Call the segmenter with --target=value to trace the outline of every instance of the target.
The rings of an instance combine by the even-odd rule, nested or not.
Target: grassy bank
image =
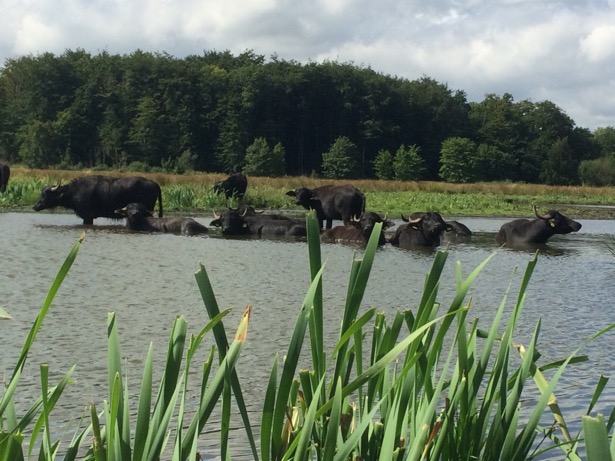
[[[401,213],[408,214],[415,211],[437,211],[446,216],[531,216],[533,203],[541,210],[554,209],[572,217],[579,218],[613,219],[615,211],[603,206],[615,206],[615,188],[550,186],[527,184],[500,183],[456,184],[437,182],[354,180],[350,181],[336,181],[336,183],[351,183],[366,193],[368,209],[396,217]],[[181,175],[158,173],[144,173],[143,175],[158,182],[162,186],[164,206],[167,212],[178,212],[190,214],[206,214],[234,203],[213,194],[211,189],[214,183],[224,178],[223,174],[203,173],[193,173]],[[68,181],[74,177],[93,173],[88,171],[14,169],[7,190],[0,198],[0,210],[30,210],[45,185]],[[278,178],[250,177],[245,202],[259,208],[299,210],[285,192],[300,186],[316,187],[333,181],[306,177],[286,177]],[[131,175],[135,173],[97,172],[102,174]]]

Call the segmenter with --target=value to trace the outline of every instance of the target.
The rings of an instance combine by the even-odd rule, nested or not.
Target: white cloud
[[[615,59],[615,25],[600,25],[594,29],[585,37],[581,39],[580,46],[582,53],[587,56],[588,60],[591,62],[597,62]]]
[[[81,48],[91,52],[130,53],[137,49],[155,52],[166,52],[179,57],[214,49],[239,53],[249,48],[268,57],[273,54],[302,62],[331,59],[368,66],[383,73],[413,79],[426,75],[467,93],[470,100],[481,100],[486,93],[511,93],[516,100],[551,100],[568,113],[580,126],[594,127],[615,124],[614,104],[609,95],[615,94],[615,0],[430,0],[379,0],[324,0],[301,2],[297,0],[238,0],[231,2],[215,0],[57,0],[3,0],[0,6],[4,26],[0,29],[0,64],[9,57],[46,52],[62,53],[67,49]]]
[[[62,33],[60,29],[56,26],[45,23],[43,19],[34,15],[25,15],[21,20],[19,26],[15,32],[16,38],[14,52],[23,55],[33,53],[33,54],[45,52],[49,44],[55,44],[61,41]]]

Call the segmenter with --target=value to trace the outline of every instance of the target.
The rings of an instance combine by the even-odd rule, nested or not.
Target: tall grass
[[[229,432],[231,414],[236,407],[243,420],[246,441],[255,460],[528,460],[548,451],[558,459],[581,460],[585,447],[588,461],[607,461],[615,451],[606,434],[612,434],[615,411],[606,420],[592,413],[608,379],[601,377],[587,409],[581,432],[574,435],[559,405],[556,390],[560,378],[570,364],[587,359],[573,351],[559,362],[540,364],[539,348],[540,321],[527,344],[517,344],[514,337],[523,312],[526,291],[538,259],[535,255],[528,263],[516,296],[510,285],[487,330],[479,328],[478,319],[471,318],[472,305],[467,293],[496,252],[464,277],[460,263],[455,267],[455,296],[448,307],[439,303],[439,290],[448,257],[447,251],[437,252],[416,305],[398,311],[389,319],[375,308],[363,310],[361,306],[378,246],[379,224],[362,254],[352,258],[344,312],[336,344],[326,351],[323,325],[327,320],[323,300],[322,275],[326,268],[321,260],[318,224],[311,214],[307,220],[311,283],[298,313],[286,353],[272,362],[260,421],[250,421],[235,365],[247,334],[250,312],[248,307],[232,339],[228,339],[223,320],[228,311],[220,311],[204,265],[194,275],[210,320],[196,335],[187,336],[187,323],[181,316],[176,319],[169,342],[164,369],[153,370],[152,346],[147,351],[137,406],[131,409],[128,386],[121,368],[122,357],[117,325],[121,320],[111,313],[108,318],[108,394],[90,406],[90,424],[77,430],[62,459],[72,460],[85,451],[85,460],[197,460],[200,437],[214,408],[221,404],[219,429],[221,459],[232,459]],[[31,455],[41,460],[54,460],[61,451],[61,440],[51,440],[50,422],[53,409],[70,379],[71,369],[55,387],[48,387],[46,366],[41,367],[41,397],[19,418],[12,401],[28,351],[81,244],[79,240],[62,267],[27,338],[12,377],[0,400],[0,460],[19,460]],[[212,334],[217,347],[211,348],[194,385],[190,380],[193,357],[206,335]],[[188,408],[186,394],[195,385],[198,393],[196,408]],[[311,367],[299,369],[302,350],[309,350]],[[153,391],[156,370],[161,379],[157,392]],[[614,324],[588,339],[586,343],[614,328]],[[260,439],[254,438],[253,425],[260,425]],[[38,455],[34,454],[38,438],[42,439]],[[24,433],[31,433],[27,445]]]
[[[613,212],[607,209],[578,207],[578,205],[612,205],[615,198],[615,188],[610,187],[552,186],[529,184],[501,183],[453,184],[441,182],[423,181],[340,180],[336,184],[352,183],[366,194],[368,209],[393,215],[418,211],[437,211],[445,215],[510,216],[532,216],[532,205],[536,204],[540,208],[554,208],[573,217],[589,217],[612,218]],[[167,174],[163,173],[142,173],[162,186],[164,209],[170,211],[207,213],[229,206],[237,206],[237,201],[228,201],[212,193],[212,186],[226,175],[210,173]],[[85,174],[110,174],[120,176],[133,175],[137,173],[54,170],[31,170],[17,167],[13,169],[7,192],[0,196],[0,208],[31,208],[36,201],[44,185],[65,182]],[[255,207],[298,210],[292,199],[285,195],[285,191],[303,186],[312,188],[331,183],[333,181],[308,177],[282,177],[278,178],[250,177],[245,202]]]

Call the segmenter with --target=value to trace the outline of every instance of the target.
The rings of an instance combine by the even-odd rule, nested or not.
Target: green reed
[[[30,348],[55,295],[82,245],[83,236],[75,245],[58,274],[26,340],[12,376],[0,399],[0,461],[16,461],[30,457],[52,461],[64,450],[63,460],[127,461],[168,459],[178,461],[197,459],[200,437],[215,406],[220,405],[220,459],[232,459],[229,443],[230,418],[234,405],[242,418],[246,441],[255,460],[528,460],[545,451],[560,450],[562,459],[580,460],[583,446],[590,461],[609,460],[615,452],[612,435],[615,411],[606,420],[600,415],[591,414],[609,379],[601,376],[583,419],[583,429],[572,435],[556,396],[556,385],[569,364],[586,360],[575,351],[561,361],[539,365],[539,321],[527,345],[515,343],[514,336],[522,314],[527,289],[538,258],[529,260],[515,298],[510,285],[488,329],[482,330],[471,316],[472,306],[467,293],[496,252],[466,276],[457,262],[454,280],[455,295],[449,306],[441,306],[438,294],[449,252],[439,250],[423,283],[422,296],[389,318],[375,308],[363,310],[361,306],[378,246],[379,224],[363,252],[351,261],[347,295],[337,341],[331,350],[325,350],[323,325],[327,322],[321,278],[326,266],[321,260],[318,225],[312,213],[307,218],[311,284],[297,313],[285,358],[274,358],[259,422],[250,420],[235,366],[247,333],[250,311],[248,306],[233,338],[229,339],[222,320],[228,312],[220,310],[204,265],[194,275],[210,320],[197,334],[188,337],[186,320],[180,316],[174,321],[164,369],[153,370],[153,344],[147,350],[136,409],[130,405],[128,384],[122,372],[120,342],[117,325],[122,320],[110,313],[108,319],[108,391],[101,401],[92,402],[87,427],[78,429],[65,450],[60,440],[52,440],[50,426],[53,409],[70,379],[72,369],[53,387],[49,387],[47,365],[41,365],[41,395],[20,418],[12,400]],[[196,351],[209,333],[216,340],[199,373],[190,373]],[[186,396],[196,375],[198,394],[197,407],[189,417]],[[310,348],[311,367],[299,370],[299,359],[304,348]],[[527,406],[528,396],[538,395],[533,406],[521,414],[522,403]],[[611,325],[585,341],[580,347],[615,327]],[[554,424],[544,428],[545,412],[550,412]],[[260,439],[254,438],[253,425],[260,425]],[[160,381],[157,392],[152,388],[155,381]]]

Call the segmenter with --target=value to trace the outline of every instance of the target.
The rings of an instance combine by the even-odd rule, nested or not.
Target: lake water
[[[220,309],[233,308],[224,323],[231,336],[247,303],[254,307],[247,337],[237,369],[250,407],[253,425],[258,427],[265,386],[276,353],[284,356],[296,316],[309,285],[308,245],[303,241],[227,239],[216,236],[182,237],[173,235],[130,233],[115,222],[99,218],[89,230],[78,256],[55,301],[34,346],[16,396],[19,411],[25,409],[40,392],[38,372],[40,363],[48,363],[53,383],[76,363],[75,383],[66,390],[54,413],[60,427],[71,418],[78,419],[92,400],[100,409],[107,394],[106,361],[106,327],[108,311],[117,313],[121,344],[131,392],[136,394],[147,347],[153,341],[157,364],[164,358],[173,321],[180,313],[188,320],[190,332],[197,332],[208,320],[193,274],[201,262],[207,269]],[[541,253],[530,285],[523,315],[515,340],[526,345],[538,319],[542,320],[539,348],[547,361],[566,357],[585,339],[615,321],[615,258],[606,245],[615,244],[615,222],[583,219],[580,233],[553,237]],[[0,322],[1,345],[0,368],[6,381],[10,376],[23,343],[55,275],[82,231],[81,220],[70,213],[0,213],[0,285],[2,289],[0,307],[12,314],[13,320]],[[506,219],[446,217],[464,222],[475,233],[470,240],[450,242],[448,259],[439,298],[446,309],[454,294],[454,270],[459,261],[465,276],[492,253],[496,253],[471,289],[473,305],[469,318],[479,318],[481,326],[489,326],[510,282],[515,295],[532,252],[498,248],[493,238]],[[433,261],[434,250],[407,250],[386,246],[377,253],[362,308],[376,307],[387,313],[417,306],[425,277]],[[590,399],[598,376],[611,374],[615,364],[613,333],[608,333],[581,350],[591,361],[570,367],[556,390],[567,421],[579,421]],[[323,244],[326,337],[331,348],[338,336],[352,258],[361,249],[342,244]],[[237,438],[232,449],[233,459],[251,459],[241,428],[236,428]],[[615,383],[610,383],[597,410],[607,414],[615,403]],[[213,341],[210,337],[202,349],[203,359]],[[207,434],[205,444],[215,444],[215,434]],[[196,216],[206,226],[212,218]],[[209,426],[214,433],[217,426],[215,421]]]

